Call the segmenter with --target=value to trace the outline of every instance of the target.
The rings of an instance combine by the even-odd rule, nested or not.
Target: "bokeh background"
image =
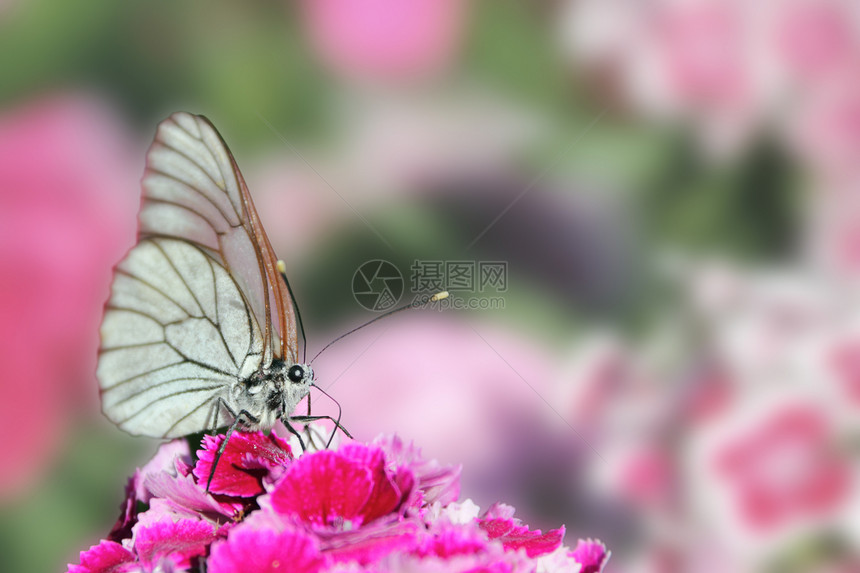
[[[0,2],[0,497],[0,570],[59,571],[111,529],[127,476],[152,455],[158,443],[125,435],[101,418],[94,375],[101,307],[108,294],[112,266],[133,243],[144,154],[159,120],[179,109],[207,115],[218,127],[239,161],[275,249],[285,260],[314,352],[339,334],[375,316],[357,305],[351,290],[353,274],[368,259],[390,260],[409,278],[414,261],[505,261],[509,267],[503,310],[408,312],[374,325],[332,347],[314,363],[319,383],[343,405],[343,422],[360,440],[395,431],[444,463],[463,464],[463,493],[483,506],[507,500],[533,528],[567,526],[568,538],[601,537],[614,552],[608,571],[619,573],[730,572],[855,572],[860,570],[860,44],[860,5],[854,0],[359,0],[150,2],[4,0]],[[314,397],[314,411],[333,411],[330,401]]]

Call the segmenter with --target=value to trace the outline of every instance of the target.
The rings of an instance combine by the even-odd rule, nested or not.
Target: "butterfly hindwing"
[[[140,242],[119,265],[103,323],[98,375],[101,384],[103,409],[109,418],[130,433],[162,437],[174,437],[211,428],[220,399],[228,399],[231,386],[260,366],[263,340],[260,331],[230,274],[202,250],[187,242],[164,238],[149,238]]]

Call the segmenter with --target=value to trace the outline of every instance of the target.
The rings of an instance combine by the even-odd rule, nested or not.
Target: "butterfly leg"
[[[212,407],[211,412],[207,419],[211,418],[211,423],[207,423],[207,428],[211,428],[213,432],[218,427],[219,416],[222,405],[226,406],[222,399],[218,398],[214,403]]]
[[[330,416],[295,416],[290,418],[290,420],[300,422],[308,422],[323,419],[331,420],[336,428],[341,430],[348,438],[353,439],[353,437],[340,423],[339,419],[335,419]],[[326,446],[327,450],[330,446],[334,435],[334,431]]]
[[[297,438],[299,442],[303,452],[307,449],[305,444],[301,436],[297,430],[290,424],[288,419],[281,419],[282,422],[289,432]]]
[[[306,435],[310,446],[318,450],[321,449],[317,444],[315,440],[315,436],[322,433],[317,429],[306,423],[303,427],[303,431]]]
[[[235,414],[226,404],[222,402],[226,409],[234,416],[234,420],[226,432],[225,437],[218,450],[214,459],[210,475],[207,481],[206,492],[208,493],[216,469],[221,457],[232,434],[241,422],[243,415],[250,423],[254,424],[260,422],[257,418],[244,409]]]

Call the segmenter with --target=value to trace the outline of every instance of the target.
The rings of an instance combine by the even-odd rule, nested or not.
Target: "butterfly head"
[[[255,420],[248,426],[254,429],[269,430],[279,418],[290,415],[297,405],[309,392],[314,376],[312,368],[305,364],[296,364],[288,365],[284,360],[274,360],[269,367],[256,372],[247,378],[237,387],[236,402],[239,408],[251,414]]]
[[[313,381],[313,371],[310,365],[304,364],[293,364],[287,371],[286,378],[290,383],[295,384],[310,385]]]
[[[281,399],[283,407],[281,415],[289,415],[295,407],[308,393],[314,377],[313,369],[308,364],[296,364],[288,365],[285,361],[275,360],[269,370],[268,375],[271,381],[269,400],[271,404],[277,399]]]

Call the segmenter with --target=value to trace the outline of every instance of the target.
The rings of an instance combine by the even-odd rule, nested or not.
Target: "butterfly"
[[[202,116],[179,112],[161,122],[147,154],[137,243],[115,267],[110,297],[105,307],[97,371],[104,415],[128,433],[160,438],[173,438],[224,427],[269,431],[279,419],[295,434],[288,420],[298,404],[309,392],[315,374],[309,364],[298,363],[297,312],[282,267],[272,248],[233,155],[211,122]]]

